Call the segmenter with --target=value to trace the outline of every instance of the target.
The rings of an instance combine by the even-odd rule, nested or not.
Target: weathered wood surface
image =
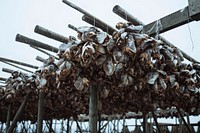
[[[13,63],[24,66],[36,69],[38,69],[38,66],[33,65],[19,61],[14,60],[6,58],[0,57],[0,61],[4,61]]]
[[[41,48],[49,51],[57,53],[58,52],[58,48],[54,47],[44,43],[38,41],[27,37],[19,34],[17,34],[16,37],[15,41],[16,39],[16,41],[31,45],[32,46]]]
[[[91,16],[85,15],[83,15],[82,20],[88,23],[93,26],[97,27],[101,29],[105,32],[106,32],[110,35],[112,35],[114,31],[117,31],[115,29],[104,22],[97,19]]]
[[[84,17],[83,15],[82,19],[90,24],[99,28],[106,32],[108,32],[111,36],[114,30],[115,32],[114,28],[113,28],[109,25],[104,22],[98,18],[94,16],[85,10],[81,8],[67,0],[63,0],[64,3],[78,11],[84,14]],[[90,22],[94,21],[94,23],[92,23]]]
[[[98,90],[97,86],[93,85],[91,85],[90,88],[90,92],[89,107],[89,131],[92,133],[97,133],[97,129],[98,113]]]
[[[12,133],[14,128],[15,128],[17,123],[20,119],[20,118],[22,115],[24,111],[29,99],[31,95],[29,92],[25,97],[24,100],[18,110],[16,114],[15,113],[15,117],[14,117],[10,126],[8,129],[7,133]]]
[[[37,24],[34,30],[34,32],[38,33],[39,34],[43,35],[49,38],[56,40],[60,42],[66,43],[70,40],[68,38],[64,36],[54,32],[45,28],[38,25]]]
[[[43,117],[44,113],[45,109],[44,111],[45,107],[44,101],[45,99],[45,95],[41,90],[39,93],[38,105],[38,109],[37,122],[37,133],[42,133],[43,129],[42,131],[43,127],[43,121],[44,115]]]

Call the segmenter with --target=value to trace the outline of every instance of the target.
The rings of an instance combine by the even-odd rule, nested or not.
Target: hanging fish
[[[113,74],[115,70],[115,64],[114,66],[113,61],[111,57],[109,58],[107,58],[107,59],[103,65],[103,68],[106,74],[106,75],[110,76],[113,75]]]
[[[123,53],[120,51],[115,50],[113,53],[113,58],[116,64],[117,63],[124,62],[124,58],[125,58]]]
[[[125,32],[121,34],[120,37],[121,39],[125,40],[128,34],[129,33]]]
[[[162,49],[164,48],[160,49],[160,53],[165,57],[165,59],[172,61],[174,60],[173,53],[172,55],[168,49]]]
[[[106,53],[105,49],[106,48],[101,45],[94,45],[96,52],[100,53],[101,54],[105,54]]]
[[[193,63],[193,68],[199,71],[200,71],[200,64],[198,63]]]
[[[125,28],[126,33],[127,32],[140,33],[141,33],[142,29],[143,31],[143,26],[140,25],[138,26],[131,25]]]
[[[95,61],[95,62],[97,66],[101,65],[105,62],[107,58],[106,59],[106,55],[99,55]]]
[[[40,78],[39,80],[39,84],[38,88],[42,88],[47,84],[47,80],[43,78]]]
[[[121,82],[123,82],[119,85],[122,86],[127,86],[132,84],[133,83],[133,79],[130,75],[126,74],[122,74],[124,75],[121,75]]]
[[[83,45],[82,50],[81,56],[83,57],[85,53],[86,52],[93,53],[91,54],[95,53],[95,50],[92,44],[92,43],[87,42]]]
[[[159,78],[159,82],[161,86],[163,89],[167,89],[167,84],[166,84],[164,79],[160,77]]]
[[[125,28],[125,23],[121,22],[119,22],[116,24],[116,28],[119,29]]]
[[[106,32],[97,32],[96,37],[97,41],[99,44],[103,44],[105,41],[105,40],[108,36]]]
[[[147,83],[152,84],[154,84],[156,80],[159,76],[159,73],[157,72],[151,72],[147,74]]]
[[[181,51],[175,47],[174,50],[174,51],[180,59],[182,61],[184,61],[184,57]]]
[[[108,52],[109,52],[113,49],[115,45],[115,41],[112,39],[111,38],[107,44],[107,48],[106,46]]]
[[[91,31],[95,32],[99,32],[95,27],[83,26],[77,28],[77,32],[83,33],[86,32]]]
[[[127,37],[126,50],[124,50],[128,53],[132,52],[130,53],[136,53],[137,51],[135,43],[135,41],[132,35],[128,35]]]
[[[78,78],[74,83],[75,88],[78,90],[83,90],[84,89],[83,80],[81,77],[78,77]]]

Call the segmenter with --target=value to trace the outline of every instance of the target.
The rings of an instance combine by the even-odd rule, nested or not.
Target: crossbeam
[[[20,34],[17,34],[15,39],[16,41],[31,45],[32,46],[41,48],[49,51],[57,53],[58,52],[58,48],[54,47],[44,43],[38,41],[27,37]]]
[[[124,9],[118,5],[117,5],[113,7],[113,12],[116,14],[129,22],[131,22],[133,25],[138,26],[136,25],[141,25],[145,26],[145,24],[133,16]],[[196,60],[189,55],[183,51],[179,49],[182,53],[185,58],[190,61],[193,62],[199,63],[200,62]],[[167,45],[171,47],[177,47],[175,46],[170,42],[163,37],[159,35],[160,40],[162,41]],[[157,32],[161,33],[158,31],[157,31]]]
[[[67,0],[63,0],[64,3],[78,11],[84,14],[83,18],[81,19],[87,22],[87,19],[90,23],[90,21],[94,21],[98,24],[100,24],[100,25],[100,27],[98,27],[99,25],[95,25],[95,27],[101,28],[99,29],[101,29],[106,32],[107,32],[107,29],[110,29],[109,34],[112,34],[112,31],[114,31],[114,28],[113,28],[109,25],[104,22],[98,18],[94,16],[88,12],[72,3]],[[96,23],[91,24],[94,26],[94,25]]]
[[[200,0],[188,0],[189,6],[189,14],[191,18],[197,21],[198,20],[200,20]]]
[[[68,43],[69,39],[66,37],[54,32],[47,29],[38,25],[37,24],[34,30],[34,32],[45,36],[52,39],[59,41],[59,42]]]
[[[33,65],[26,63],[14,60],[6,58],[0,57],[0,61],[4,61],[13,63],[24,66],[36,69],[38,69],[38,66]]]
[[[162,33],[170,30],[183,25],[188,23],[194,21],[189,15],[189,8],[188,6],[184,8],[175,12],[164,17],[151,23],[144,26],[143,31],[145,33],[150,34],[148,35],[153,36],[157,33]],[[156,25],[160,25],[160,28],[157,28]],[[200,16],[200,13],[199,14]]]

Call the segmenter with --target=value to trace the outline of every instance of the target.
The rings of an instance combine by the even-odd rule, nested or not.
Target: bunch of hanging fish
[[[72,108],[77,109],[76,112],[82,113],[88,112],[88,89],[93,85],[98,86],[99,98],[99,109],[100,113],[108,114],[117,113],[121,114],[131,111],[135,112],[156,110],[158,108],[166,109],[167,108],[176,107],[181,108],[191,113],[199,110],[200,76],[200,64],[188,64],[184,63],[184,59],[182,53],[175,47],[169,47],[161,41],[142,33],[142,26],[135,26],[129,23],[124,23],[120,22],[115,26],[118,30],[111,36],[104,32],[94,27],[90,27],[84,26],[77,28],[78,39],[72,36],[69,37],[69,42],[59,45],[58,61],[51,57],[46,60],[41,68],[37,70],[35,76],[33,78],[35,85],[34,87],[45,92],[49,98],[55,96],[54,100],[58,101],[60,107],[64,108],[68,105]],[[49,102],[49,108],[53,109],[57,105],[53,105],[53,100],[48,100],[47,107]],[[22,81],[18,85],[20,85],[27,82]],[[12,82],[12,87],[16,86],[14,82]]]

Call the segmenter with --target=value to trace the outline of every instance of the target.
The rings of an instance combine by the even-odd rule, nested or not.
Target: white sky
[[[81,20],[82,14],[63,3],[62,0],[0,0],[0,57],[4,57],[40,66],[42,65],[41,62],[36,61],[35,58],[38,54],[39,55],[47,59],[47,56],[29,47],[28,45],[21,43],[15,41],[15,37],[17,33],[19,33],[26,36],[48,44],[57,47],[62,43],[47,38],[36,33],[34,33],[34,29],[36,25],[39,25],[62,35],[67,36],[72,35],[77,36],[76,32],[73,31],[67,27],[68,24],[72,24],[77,27],[87,25],[88,24]],[[118,0],[71,0],[71,2],[86,10],[97,17],[110,25],[114,27],[116,23],[121,21],[125,22],[126,21],[113,13],[112,9],[115,5],[119,5],[124,8],[130,13],[146,24],[156,20],[185,7],[189,4],[187,0]],[[198,22],[193,22],[167,32],[162,34],[162,35],[176,46],[187,53],[194,58],[200,62],[199,50],[200,52],[200,21]],[[4,67],[12,69],[17,70],[16,68],[6,65],[0,62],[0,73],[0,77],[8,77],[9,74],[2,72],[1,69]]]

